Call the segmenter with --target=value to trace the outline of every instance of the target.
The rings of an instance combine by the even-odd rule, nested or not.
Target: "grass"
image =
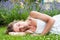
[[[60,40],[60,35],[51,34],[43,36],[39,35],[41,36],[32,36],[28,34],[25,36],[13,36],[5,34],[4,33],[5,29],[6,31],[6,26],[0,26],[0,40]]]

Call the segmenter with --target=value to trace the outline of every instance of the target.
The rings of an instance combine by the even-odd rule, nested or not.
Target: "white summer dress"
[[[56,15],[56,16],[51,17],[56,20],[55,21],[55,22],[52,27],[50,31],[52,33],[56,34],[60,34],[60,15]],[[37,28],[35,32],[36,33],[42,33],[42,32],[44,29],[46,25],[47,24],[43,21],[39,19],[37,19]]]

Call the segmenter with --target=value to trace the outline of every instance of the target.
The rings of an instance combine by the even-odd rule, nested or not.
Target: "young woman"
[[[7,33],[12,32],[20,32],[33,33],[37,33],[43,35],[45,35],[49,32],[56,34],[60,34],[60,17],[59,19],[60,15],[58,15],[51,17],[45,14],[39,13],[41,12],[32,11],[31,10],[30,15],[26,21],[21,21],[13,22],[9,24],[7,29]]]

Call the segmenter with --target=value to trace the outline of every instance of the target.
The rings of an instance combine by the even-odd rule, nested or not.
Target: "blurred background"
[[[46,14],[53,17],[55,15],[59,15],[60,13],[60,0],[0,0],[0,40],[60,40],[60,35],[48,33],[48,34],[44,36],[41,35],[37,36],[39,35],[35,36],[27,34],[26,36],[15,35],[17,36],[7,35],[5,34],[6,32],[7,27],[9,23],[14,21],[15,19],[15,21],[20,20],[26,20],[29,15],[30,11],[38,11],[38,12]]]
[[[60,0],[0,0],[0,25],[5,25],[13,21],[14,20],[26,20],[26,19],[28,16],[30,11],[36,11],[47,14],[51,16],[53,16],[59,14],[60,14]]]
[[[8,9],[12,9],[16,3],[18,6],[18,4],[21,5],[21,3],[24,7],[25,4],[25,6],[29,5],[34,7],[33,10],[35,10],[35,6],[38,6],[42,9],[40,10],[51,10],[56,9],[60,10],[60,0],[0,0],[0,8],[4,7]],[[36,4],[37,4],[38,5],[36,5]]]

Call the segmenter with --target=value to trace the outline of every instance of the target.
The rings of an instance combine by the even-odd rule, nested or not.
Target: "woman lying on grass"
[[[26,21],[19,21],[13,22],[8,25],[7,31],[8,35],[10,32],[18,32],[31,33],[36,33],[42,35],[46,35],[48,32],[56,34],[60,34],[60,17],[59,19],[60,15],[58,15],[51,17],[45,14],[40,13],[35,11],[31,11],[30,14],[30,15]]]

